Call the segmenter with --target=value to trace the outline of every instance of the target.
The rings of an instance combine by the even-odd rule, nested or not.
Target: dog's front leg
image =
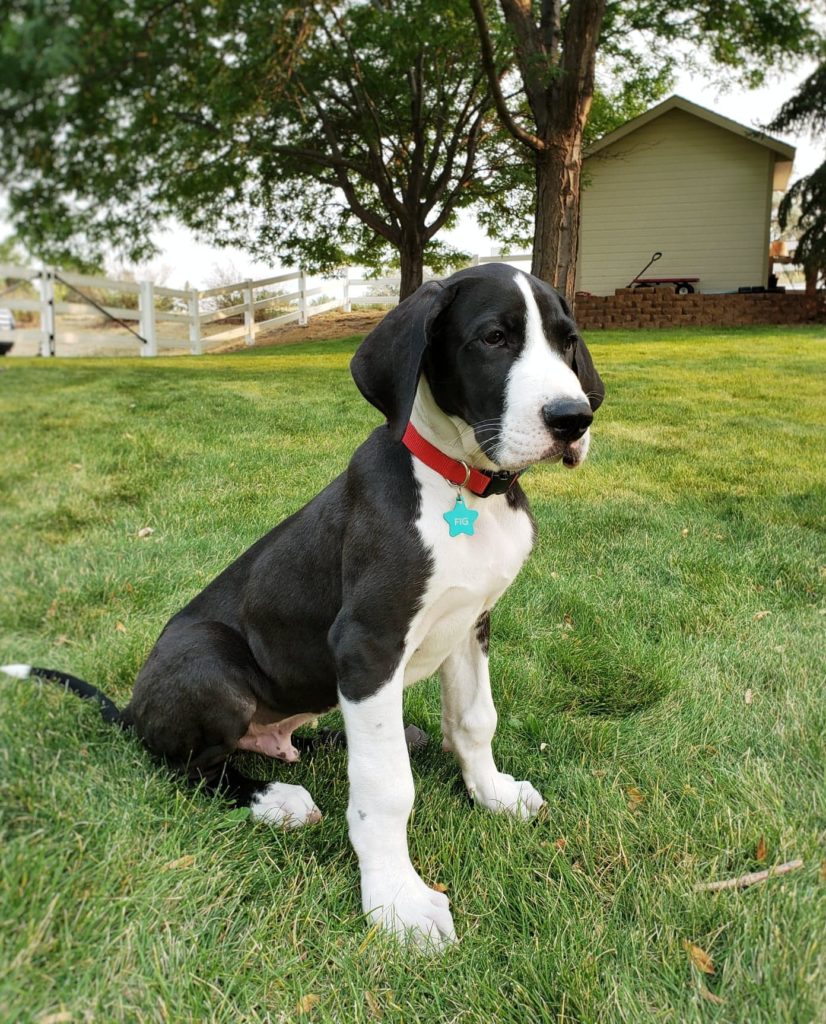
[[[446,896],[429,888],[414,869],[409,856],[406,829],[414,798],[414,786],[405,737],[402,713],[403,672],[400,666],[390,679],[373,694],[362,699],[348,699],[340,690],[340,707],[344,718],[348,749],[349,801],[347,814],[350,838],[359,860],[363,909],[370,919],[402,937],[408,937],[420,945],[432,944],[438,947],[456,939]]]
[[[440,669],[442,696],[442,726],[445,749],[454,752],[460,765],[468,792],[474,801],[494,812],[509,812],[525,819],[533,817],[544,802],[542,796],[529,782],[516,780],[510,775],[499,772],[494,761],[491,743],[497,725],[497,715],[491,693],[487,651],[489,627],[489,613],[485,612],[471,632],[448,657]]]

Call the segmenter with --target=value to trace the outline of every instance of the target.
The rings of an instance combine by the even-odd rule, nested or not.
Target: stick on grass
[[[707,891],[715,891],[738,888],[745,888],[775,876],[787,873],[803,866],[803,859],[796,859],[771,868],[750,873],[734,878],[705,883],[698,883],[693,888],[694,892]]]

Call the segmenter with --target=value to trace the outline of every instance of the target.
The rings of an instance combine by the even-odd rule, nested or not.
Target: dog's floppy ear
[[[362,395],[386,416],[393,439],[400,440],[409,421],[425,352],[430,340],[432,323],[453,297],[452,289],[443,287],[439,282],[431,281],[425,283],[413,294],[388,313],[379,324],[362,342],[350,364],[351,373]]]
[[[582,338],[577,335],[574,353],[573,368],[588,399],[593,412],[601,405],[605,395],[605,388],[602,380],[596,370],[589,352]]]

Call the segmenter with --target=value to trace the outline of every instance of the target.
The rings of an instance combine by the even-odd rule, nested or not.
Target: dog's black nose
[[[546,404],[542,409],[542,414],[544,421],[555,437],[568,443],[572,442],[583,436],[593,420],[593,413],[587,400],[563,398],[555,400]]]

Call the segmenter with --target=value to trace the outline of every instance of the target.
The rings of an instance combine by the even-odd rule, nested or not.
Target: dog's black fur
[[[347,469],[316,497],[254,544],[168,622],[137,678],[132,699],[118,719],[133,728],[149,749],[194,778],[215,779],[253,720],[263,725],[300,713],[320,713],[336,705],[340,695],[354,702],[373,694],[391,675],[402,654],[407,628],[422,598],[431,569],[430,556],[413,526],[420,506],[409,452],[399,442],[410,416],[419,377],[424,372],[438,406],[472,424],[501,414],[508,370],[524,345],[524,301],[508,267],[489,265],[463,271],[442,282],[430,282],[386,316],[356,352],[351,369],[360,391],[388,419],[356,451]],[[577,375],[593,409],[601,403],[604,389],[565,303],[551,288],[531,279],[547,338]],[[512,507],[527,508],[526,497],[517,482],[507,496]],[[478,624],[479,642],[487,647],[490,620],[485,614]],[[481,448],[492,454],[489,436],[480,438]]]

